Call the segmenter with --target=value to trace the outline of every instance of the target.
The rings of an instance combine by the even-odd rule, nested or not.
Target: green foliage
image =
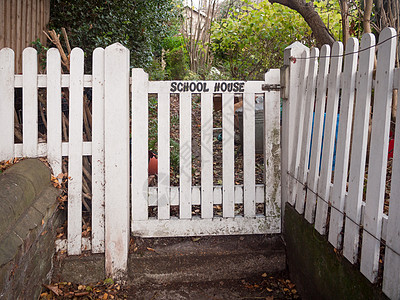
[[[45,46],[41,43],[40,39],[38,38],[36,41],[32,42],[32,47],[36,49],[37,50],[38,58],[40,65],[41,69],[43,69],[44,70],[46,66],[46,52],[49,48]]]
[[[233,79],[242,79],[249,80],[262,78],[267,69],[279,67],[283,64],[283,49],[297,40],[309,46],[315,45],[311,30],[300,14],[282,5],[270,3],[266,0],[258,4],[247,0],[238,5],[232,6],[231,11],[226,13],[227,17],[213,24],[211,48],[214,55],[216,67]],[[317,11],[330,30],[337,38],[340,34],[341,24],[340,8],[337,1],[313,1]]]
[[[341,39],[341,17],[339,1],[319,0],[321,1],[314,1],[314,5],[316,10],[320,16],[324,23],[337,41]]]
[[[50,28],[58,30],[62,27],[66,27],[72,46],[82,47],[88,57],[96,47],[105,47],[115,42],[119,42],[128,48],[131,52],[131,65],[135,67],[150,67],[154,55],[161,56],[161,44],[165,37],[174,35],[177,31],[177,25],[178,15],[174,8],[175,0],[168,0],[164,1],[154,0],[72,0],[68,1],[58,0],[51,0],[51,7]],[[87,64],[90,66],[90,59]]]

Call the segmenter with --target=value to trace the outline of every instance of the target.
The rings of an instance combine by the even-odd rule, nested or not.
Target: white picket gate
[[[67,247],[69,255],[80,255],[83,249],[90,249],[94,253],[106,253],[106,273],[116,278],[123,278],[126,271],[130,234],[148,237],[173,236],[191,236],[225,234],[261,234],[281,232],[280,189],[280,89],[262,88],[265,83],[276,87],[280,83],[279,70],[266,72],[265,81],[241,82],[148,82],[148,76],[142,69],[133,69],[130,79],[129,50],[117,43],[103,49],[98,47],[93,53],[93,75],[84,75],[84,52],[78,48],[73,49],[70,60],[70,74],[62,74],[59,51],[51,48],[47,53],[47,74],[37,74],[37,52],[32,48],[25,49],[23,56],[23,75],[14,75],[14,52],[6,47],[0,51],[0,161],[16,157],[47,157],[56,176],[62,172],[62,157],[68,157],[68,228]],[[148,187],[148,94],[157,94],[158,102],[158,187]],[[180,112],[180,187],[170,186],[170,93],[179,94]],[[213,186],[213,94],[222,92],[223,114],[223,186]],[[191,146],[191,116],[192,94],[201,94],[201,186],[192,186]],[[264,153],[265,177],[263,185],[255,185],[255,111],[254,106],[256,94],[264,94],[264,133],[265,137]],[[234,175],[234,94],[243,94],[243,138],[244,186],[236,186]],[[82,156],[92,156],[92,237],[88,240],[82,238]],[[14,88],[23,88],[23,144],[14,144]],[[38,88],[47,88],[47,143],[38,143]],[[92,88],[92,141],[83,141],[83,88]],[[62,142],[61,88],[69,88],[69,143]],[[179,217],[170,217],[170,205],[179,205]],[[235,215],[234,208],[237,203],[243,204],[244,210],[243,216]],[[192,216],[192,205],[201,205],[201,217]],[[149,207],[157,206],[157,218],[149,218]],[[256,214],[256,203],[264,203],[264,214]],[[213,209],[215,204],[222,205],[222,216],[215,215]],[[225,86],[226,91],[213,89],[216,85]],[[179,87],[185,87],[184,92],[179,92]],[[130,150],[130,132],[133,146]]]
[[[285,61],[290,70],[287,100],[283,106],[283,126],[282,157],[283,191],[282,198],[289,203],[312,224],[319,233],[325,234],[329,231],[328,240],[335,248],[343,250],[343,255],[353,264],[359,260],[358,251],[361,246],[360,271],[372,282],[377,281],[381,243],[385,245],[383,276],[383,292],[392,299],[400,299],[400,225],[400,126],[398,121],[395,130],[395,146],[392,164],[391,185],[389,204],[389,214],[384,213],[385,188],[388,159],[389,134],[391,114],[392,91],[400,87],[400,69],[394,67],[396,52],[397,36],[395,30],[387,28],[381,32],[377,46],[373,34],[366,34],[362,37],[360,50],[357,39],[351,38],[347,43],[344,55],[341,42],[334,42],[331,55],[329,46],[323,46],[320,55],[318,49],[310,49],[296,44],[286,50]],[[365,179],[368,138],[368,128],[370,121],[370,104],[373,96],[372,130],[369,143],[368,180]],[[373,81],[374,65],[374,56],[377,49],[376,79]],[[397,110],[397,121],[400,117],[400,110]],[[334,172],[332,165],[335,151]],[[358,244],[362,233],[362,245]]]

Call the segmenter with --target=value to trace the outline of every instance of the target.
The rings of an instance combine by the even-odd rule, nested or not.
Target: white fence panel
[[[201,95],[201,217],[204,219],[209,219],[213,217],[213,147],[213,102],[212,93],[205,93]]]
[[[47,50],[47,77],[46,75],[47,82],[47,152],[48,160],[53,170],[53,172],[57,177],[62,171],[62,120],[61,75],[61,60],[59,51],[55,48]]]
[[[351,132],[352,124],[355,89],[355,82],[357,69],[358,51],[359,47],[357,39],[352,38],[347,41],[346,48],[346,55],[344,65],[344,71],[342,77],[342,94],[341,98],[338,129],[336,147],[336,156],[334,182],[332,191],[331,200],[332,206],[329,227],[329,235],[328,239],[335,248],[341,248],[341,232],[343,228],[343,217],[348,170]]]
[[[148,135],[148,75],[141,69],[133,69],[132,72],[132,153],[136,153],[132,157],[132,227],[135,220],[148,220]]]
[[[371,282],[375,282],[378,274],[380,245],[382,221],[388,152],[388,146],[390,125],[391,107],[393,80],[393,72],[395,59],[396,43],[396,31],[392,28],[385,28],[380,34],[379,41],[383,43],[379,45],[377,62],[376,79],[373,112],[369,162],[369,168],[367,188],[365,211],[363,226],[364,224],[361,258],[361,271]]]
[[[192,184],[192,162],[191,131],[192,127],[191,120],[191,111],[192,101],[190,93],[181,93],[179,101],[179,112],[180,120],[179,124],[180,142],[180,190],[180,211],[179,213],[180,219],[191,219],[192,215],[191,190]]]
[[[280,130],[277,129],[280,127],[280,114],[276,113],[280,111],[280,91],[266,91],[264,97],[264,140],[268,142],[264,142],[264,180],[265,192],[262,186],[256,186],[256,203],[265,203],[265,215],[271,217],[278,219],[278,223],[280,223],[279,218],[281,215],[281,178],[280,162],[281,158],[280,139]],[[280,74],[279,70],[271,70],[265,74],[265,81],[269,84],[280,84]]]
[[[82,158],[83,128],[83,86],[84,64],[84,54],[82,50],[78,48],[74,48],[71,53],[70,66],[71,73],[70,77],[69,122],[69,148],[68,171],[69,180],[68,183],[68,255],[77,255],[81,253],[82,225]]]
[[[104,110],[105,103],[104,86],[104,48],[96,48],[93,53],[92,105],[92,122],[93,126],[92,131],[92,253],[104,253],[104,218],[105,212],[104,208],[105,202],[105,180],[104,159],[105,155],[104,150],[105,147],[104,142],[104,119],[105,115]]]
[[[383,291],[390,299],[399,299],[400,297],[400,239],[399,240],[400,232],[400,183],[399,185],[400,179],[400,109],[397,109],[397,114],[396,118],[397,122],[395,130],[395,145],[392,166],[392,179],[389,207],[389,215],[387,228],[387,232],[383,279]]]
[[[322,138],[323,127],[325,106],[326,99],[327,77],[329,65],[330,48],[328,45],[324,45],[321,50],[321,56],[319,64],[319,69],[318,73],[316,99],[314,119],[312,141],[310,164],[309,172],[307,180],[307,184],[309,189],[307,193],[307,199],[305,211],[305,217],[308,222],[313,223],[315,216],[315,210],[317,198],[316,195],[319,173]]]
[[[356,86],[357,90],[354,117],[352,147],[349,174],[349,183],[347,201],[345,207],[346,214],[343,247],[343,254],[352,264],[356,263],[358,258],[359,236],[359,228],[361,221],[361,206],[362,202],[367,146],[368,132],[370,109],[372,80],[374,63],[375,49],[375,37],[371,34],[364,34],[361,41],[359,60],[359,67]]]
[[[234,138],[233,134],[234,130],[234,94],[223,94],[222,97],[222,136],[223,152],[222,156],[223,170],[223,198],[222,196],[223,204],[223,217],[230,217],[230,218],[234,217],[234,211],[235,207],[233,202],[234,196]]]
[[[319,48],[312,48],[309,58],[310,59],[309,68],[307,79],[304,113],[303,132],[303,136],[301,142],[299,166],[297,174],[299,181],[292,189],[297,189],[296,194],[296,209],[300,214],[304,213],[306,190],[303,185],[307,179],[310,152],[311,136],[311,131],[313,123],[313,115],[315,99],[315,89],[317,77],[318,66]]]
[[[28,157],[37,157],[38,152],[38,100],[37,77],[37,51],[33,48],[27,48],[23,50],[23,63],[22,67],[23,73],[23,107],[22,111],[23,117],[23,156]]]
[[[300,78],[296,79],[299,81],[297,93],[297,100],[298,102],[297,107],[297,111],[295,117],[295,123],[298,128],[293,133],[293,143],[292,145],[293,149],[291,150],[292,154],[290,167],[289,171],[291,175],[289,178],[289,192],[288,190],[289,198],[288,200],[291,205],[294,205],[296,200],[296,194],[297,178],[298,166],[300,157],[300,153],[303,135],[303,122],[305,106],[305,102],[304,100],[306,89],[306,84],[308,75],[309,67],[309,48],[303,52],[299,61],[300,65],[300,72],[299,74]]]
[[[11,159],[14,155],[14,50],[7,48],[0,49],[0,93],[1,97],[0,102],[0,141],[1,139],[0,148],[0,160],[6,160]]]
[[[105,246],[106,270],[107,275],[112,274],[114,278],[118,279],[122,278],[126,275],[130,232],[129,227],[129,210],[130,206],[129,199],[130,172],[129,143],[129,76],[130,69],[129,56],[129,50],[117,43],[110,46],[105,49],[105,180],[106,184],[105,189],[105,236],[106,242]],[[145,178],[138,178],[138,181],[147,180],[147,173]]]
[[[170,219],[170,96],[168,86],[166,86],[163,91],[158,94],[158,165],[158,219]]]
[[[244,199],[244,217],[254,217],[256,213],[255,202],[255,93],[244,93],[243,102],[243,165]],[[233,130],[230,135],[234,134]],[[234,136],[230,137],[234,140]]]
[[[339,95],[340,77],[342,69],[343,51],[343,44],[340,42],[334,42],[332,49],[332,57],[330,67],[330,72],[328,78],[328,91],[325,118],[323,145],[319,179],[318,184],[318,193],[315,226],[316,230],[321,234],[325,234],[326,230],[326,224],[328,209],[329,194],[330,190],[332,173],[332,167],[336,129],[338,109]]]

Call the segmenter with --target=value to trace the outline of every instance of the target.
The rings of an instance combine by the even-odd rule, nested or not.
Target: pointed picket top
[[[108,46],[105,48],[106,52],[112,51],[114,49],[117,51],[128,51],[130,50],[121,44],[122,43],[117,42],[113,44]]]

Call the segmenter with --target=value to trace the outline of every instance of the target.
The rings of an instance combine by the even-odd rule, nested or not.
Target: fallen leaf
[[[42,232],[41,235],[42,236],[46,234],[47,232],[47,230],[46,230]]]
[[[59,296],[63,294],[62,291],[63,290],[60,290],[57,286],[51,285],[49,285],[43,284],[44,287],[51,291],[57,296]]]
[[[194,242],[196,242],[200,240],[202,238],[198,237],[193,237],[192,240]]]
[[[102,298],[104,300],[106,300],[108,298],[108,294],[106,293],[105,292]]]
[[[147,250],[150,251],[155,252],[155,250],[153,248],[147,247]]]
[[[265,278],[266,276],[267,278],[267,273],[263,273],[261,276]]]

